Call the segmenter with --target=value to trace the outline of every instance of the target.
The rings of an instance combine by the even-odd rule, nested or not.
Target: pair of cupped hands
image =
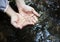
[[[21,29],[25,26],[28,25],[34,25],[37,21],[38,23],[38,18],[40,15],[33,9],[35,8],[31,8],[33,7],[26,5],[21,6],[23,7],[18,8],[19,12],[20,13],[17,13],[13,16],[11,18],[11,24],[15,27]]]

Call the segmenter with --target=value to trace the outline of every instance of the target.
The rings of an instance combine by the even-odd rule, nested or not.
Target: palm
[[[20,14],[15,14],[15,16],[11,17],[11,23],[14,27],[22,29],[24,26],[31,24],[34,24],[26,18],[28,18],[28,16]]]
[[[26,17],[24,18],[26,19],[32,23],[36,23],[38,20],[37,16],[40,16],[33,8],[27,5],[23,5],[23,6],[19,8],[19,13],[23,15],[22,16]]]
[[[29,25],[34,25],[38,20],[37,16],[40,16],[32,7],[25,5],[25,7],[20,7],[19,10],[19,14],[15,14],[17,15],[12,17],[14,18],[11,18],[11,21],[12,25],[16,27],[17,28],[18,28],[22,29],[24,26]],[[26,8],[27,8],[27,9],[26,10]]]
[[[25,11],[21,9],[20,11],[19,11],[22,16],[28,21],[30,22],[28,23],[33,23],[33,24],[37,22],[38,20],[37,16],[35,16],[32,12],[28,11],[25,12]]]

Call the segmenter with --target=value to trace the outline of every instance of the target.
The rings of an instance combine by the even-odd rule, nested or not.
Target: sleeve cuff
[[[4,10],[5,13],[6,11],[7,10],[9,5],[9,0],[8,3],[5,9]]]

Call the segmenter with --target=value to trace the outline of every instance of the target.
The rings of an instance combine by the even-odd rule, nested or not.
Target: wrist
[[[25,4],[25,1],[23,0],[16,0],[16,3],[23,4]]]
[[[5,13],[8,8],[9,6],[9,1],[8,1],[5,9],[4,10]]]
[[[16,0],[16,3],[18,8],[24,5],[26,5],[24,1],[25,0]]]
[[[8,16],[12,17],[17,15],[17,13],[15,12],[11,14]]]
[[[9,17],[10,15],[10,17],[15,15],[16,13],[9,5],[8,6],[5,11],[6,12]]]

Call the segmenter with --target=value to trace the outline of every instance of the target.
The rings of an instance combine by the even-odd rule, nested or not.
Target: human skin
[[[35,24],[38,20],[38,18],[40,15],[34,10],[35,9],[30,6],[26,5],[24,1],[26,0],[16,0],[16,2],[18,9],[19,13],[23,15],[21,16],[23,16],[27,19],[28,17],[28,21],[29,21]]]
[[[19,10],[21,10],[26,13],[28,14],[31,13],[37,16],[41,16],[33,9],[35,8],[32,8],[32,7],[25,4],[24,0],[16,0],[16,2],[19,12],[22,12]]]
[[[5,12],[9,15],[8,16],[12,17],[11,18],[11,23],[14,27],[22,29],[24,26],[29,25],[34,25],[38,20],[38,18],[36,17],[40,16],[33,8],[25,4],[24,0],[16,0],[16,4],[18,8],[19,13],[16,13],[8,4],[8,7]],[[27,9],[26,10],[26,8],[27,8]]]

